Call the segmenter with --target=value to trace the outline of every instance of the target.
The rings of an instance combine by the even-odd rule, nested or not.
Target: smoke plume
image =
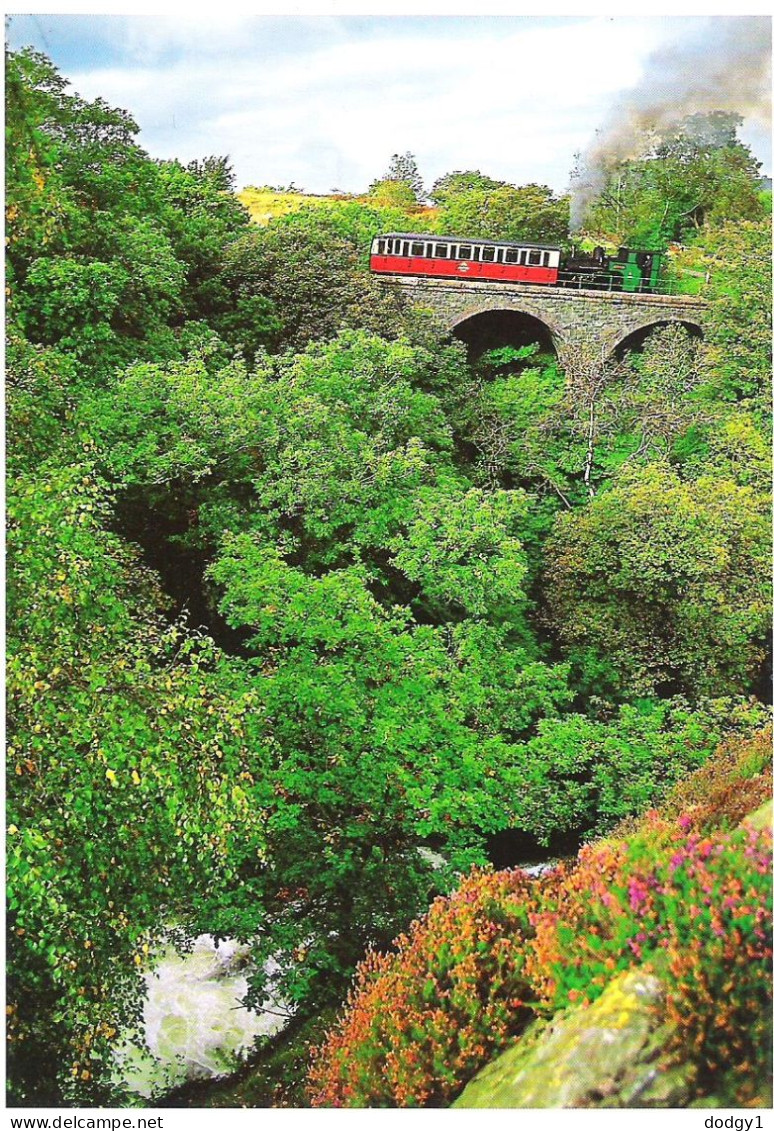
[[[666,132],[688,115],[716,111],[734,111],[751,120],[769,124],[771,115],[771,19],[759,16],[713,17],[702,22],[699,33],[692,39],[670,44],[657,50],[648,58],[642,80],[636,87],[624,93],[581,159],[579,175],[571,188],[571,231],[580,228],[589,205],[604,187],[609,171],[622,162],[642,156],[654,134]]]

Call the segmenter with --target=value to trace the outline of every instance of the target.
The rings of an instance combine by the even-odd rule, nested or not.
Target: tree
[[[439,177],[434,183],[430,191],[430,197],[436,205],[442,206],[446,204],[451,197],[473,191],[490,191],[500,188],[507,187],[506,182],[495,180],[477,170],[470,171],[455,171]]]
[[[164,201],[161,212],[161,219],[170,237],[175,254],[186,268],[186,286],[184,292],[185,311],[188,318],[210,320],[214,326],[232,313],[234,296],[224,280],[224,253],[227,246],[246,232],[249,225],[249,214],[233,194],[234,174],[227,158],[208,157],[202,161],[193,161],[185,168],[177,161],[157,162],[159,185]]]
[[[768,409],[770,401],[771,345],[771,267],[770,263],[771,217],[756,221],[744,220],[726,223],[709,231],[704,245],[706,258],[705,263],[710,275],[705,330],[706,342],[705,357],[715,395],[729,401],[756,398]]]
[[[369,200],[375,207],[399,209],[406,211],[410,211],[416,208],[418,201],[415,191],[406,181],[398,179],[384,179],[375,182],[370,186],[368,196]]]
[[[607,687],[616,693],[713,695],[749,691],[765,658],[769,600],[767,500],[749,488],[707,475],[685,484],[665,465],[654,463],[642,468],[629,468],[583,510],[558,515],[546,549],[546,594],[552,622],[569,658],[576,664],[587,687]]]
[[[697,343],[681,325],[655,328],[640,351],[600,367],[594,358],[578,365],[575,379],[569,387],[553,356],[539,354],[537,345],[488,351],[477,362],[478,381],[468,390],[456,423],[481,454],[475,473],[486,483],[521,487],[544,495],[547,491],[566,509],[584,504],[628,463],[685,458],[698,431],[712,427],[717,412],[697,391],[703,379],[697,356]]]
[[[660,248],[670,241],[692,239],[709,220],[719,224],[730,219],[757,220],[763,215],[758,188],[759,164],[736,135],[742,120],[738,114],[717,111],[707,114],[690,115],[664,135],[654,135],[643,157],[623,164],[610,171],[605,187],[590,212],[586,226],[591,231],[604,232],[621,243],[643,248]]]
[[[567,198],[556,197],[548,186],[528,185],[517,188],[505,185],[489,189],[476,188],[447,195],[438,215],[437,228],[441,234],[460,237],[473,235],[483,238],[556,243],[566,240],[569,222],[569,206]]]
[[[371,185],[369,192],[373,191],[375,185],[385,182],[399,181],[405,183],[412,191],[415,201],[419,201],[425,198],[424,186],[414,154],[408,151],[403,154],[393,154],[391,158],[385,175]]]
[[[64,467],[49,461],[15,478],[8,504],[9,611],[14,623],[8,639],[8,887],[10,1058],[12,1095],[19,1104],[120,1103],[125,1099],[115,1088],[113,1049],[119,1037],[136,1028],[150,950],[171,925],[195,935],[210,928],[197,919],[191,891],[219,889],[226,902],[248,896],[250,867],[264,845],[263,750],[250,707],[249,685],[238,665],[227,665],[209,643],[158,615],[163,600],[154,579],[116,535],[106,531],[111,503],[92,463],[93,451],[80,444],[81,463]],[[245,929],[234,911],[231,930]]]
[[[256,346],[262,344],[271,349],[301,348],[314,339],[331,337],[346,327],[361,327],[387,334],[394,333],[401,323],[401,300],[373,279],[367,269],[367,256],[372,236],[406,219],[393,211],[352,204],[337,207],[304,209],[276,220],[264,228],[253,228],[226,248],[224,255],[224,279],[238,305],[259,299],[272,304],[265,309],[272,321],[261,326],[261,335],[235,311],[215,318],[215,327]]]
[[[230,295],[221,280],[223,246],[245,228],[249,217],[230,192],[233,178],[227,160],[210,157],[185,169],[177,162],[153,163],[135,141],[139,127],[125,111],[112,108],[100,98],[91,103],[67,92],[67,84],[46,58],[30,51],[9,54],[6,77],[10,110],[7,123],[8,183],[8,254],[12,313],[30,340],[59,347],[78,356],[83,369],[103,379],[113,366],[143,356],[181,356],[181,328],[187,317],[202,318],[230,308]]]

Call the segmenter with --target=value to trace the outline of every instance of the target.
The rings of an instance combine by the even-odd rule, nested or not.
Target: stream
[[[199,1080],[216,1079],[236,1071],[258,1037],[274,1036],[283,1030],[292,1016],[281,1001],[270,996],[257,1011],[248,1010],[241,1004],[248,991],[249,948],[232,940],[216,940],[206,933],[196,938],[190,951],[182,953],[171,945],[158,954],[154,967],[145,975],[146,995],[143,1010],[143,1029],[116,1050],[116,1073],[130,1091],[150,1102],[182,1084]],[[265,971],[271,977],[278,969],[270,960]]]
[[[272,991],[257,1010],[248,1010],[242,1003],[247,993],[250,967],[250,947],[229,939],[215,940],[212,935],[202,934],[185,953],[170,944],[158,952],[153,966],[145,975],[146,992],[141,1030],[129,1035],[116,1052],[116,1076],[136,1095],[151,1103],[162,1102],[166,1094],[199,1083],[198,1094],[208,1081],[215,1082],[238,1072],[250,1059],[256,1038],[279,1036],[292,1020],[292,1012]],[[519,866],[528,874],[537,877],[555,868],[559,855],[546,851],[542,856],[525,852],[518,865],[493,860],[496,866]],[[436,867],[445,863],[442,857],[426,848],[419,851]],[[270,981],[279,968],[270,959],[265,968]],[[505,855],[503,841],[498,842],[494,857]]]

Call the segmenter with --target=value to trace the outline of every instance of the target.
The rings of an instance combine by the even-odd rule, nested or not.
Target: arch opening
[[[511,309],[497,309],[474,314],[455,325],[453,329],[454,336],[466,345],[469,360],[475,363],[486,351],[507,346],[520,347],[537,343],[541,352],[558,353],[549,327],[539,319],[527,313]]]
[[[703,337],[702,328],[697,324],[683,319],[665,319],[646,324],[631,332],[618,342],[612,352],[612,357],[617,361],[622,360],[627,353],[637,353],[641,352],[648,338],[656,331],[677,325],[686,331],[691,339],[698,340]]]

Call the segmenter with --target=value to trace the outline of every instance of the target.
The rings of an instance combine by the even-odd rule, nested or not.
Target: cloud
[[[83,18],[81,25],[82,48],[89,61],[66,72],[79,92],[90,99],[99,95],[131,112],[141,127],[141,142],[153,156],[189,159],[211,153],[230,155],[240,184],[296,182],[310,191],[327,191],[333,186],[359,192],[384,171],[392,152],[414,151],[427,184],[450,169],[479,168],[493,176],[518,182],[539,181],[564,189],[576,150],[585,148],[618,92],[642,80],[646,56],[681,28],[681,21],[662,18],[534,19],[530,17],[389,19],[377,18],[215,16],[211,13],[194,17]]]

